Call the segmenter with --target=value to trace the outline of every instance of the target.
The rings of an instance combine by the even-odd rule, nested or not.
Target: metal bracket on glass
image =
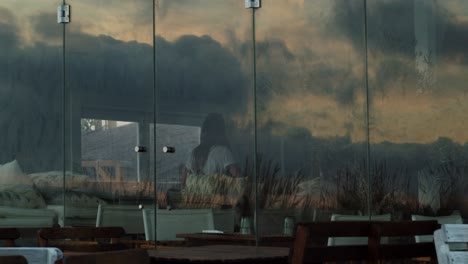
[[[59,5],[57,8],[57,23],[69,23],[70,21],[70,5]]]
[[[164,146],[163,148],[163,152],[166,153],[175,153],[175,148],[173,147],[168,146]]]
[[[146,147],[142,146],[135,146],[134,149],[134,151],[138,153],[142,153],[147,151]]]
[[[245,8],[260,8],[261,6],[261,0],[245,0]]]

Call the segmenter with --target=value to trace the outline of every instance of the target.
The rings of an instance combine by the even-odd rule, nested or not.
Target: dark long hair
[[[226,136],[225,129],[225,123],[223,118],[220,114],[214,113],[208,114],[203,123],[201,128],[200,139],[200,144],[193,150],[192,159],[192,168],[196,173],[200,173],[203,169],[208,157],[211,147],[216,146],[224,146],[230,149],[230,147]]]

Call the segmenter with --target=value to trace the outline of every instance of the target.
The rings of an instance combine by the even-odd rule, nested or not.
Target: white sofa
[[[51,227],[58,223],[57,215],[53,210],[47,209],[39,209],[21,208],[5,206],[0,206],[0,227],[30,228]]]

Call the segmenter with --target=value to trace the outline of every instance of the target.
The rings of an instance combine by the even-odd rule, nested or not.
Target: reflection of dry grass
[[[213,176],[200,175],[192,181],[192,186],[187,185],[182,194],[181,203],[178,205],[183,208],[209,208],[232,207],[236,206],[241,207],[240,210],[247,210],[253,207],[254,199],[253,181],[251,175],[253,175],[253,166],[246,158],[246,163],[241,178],[235,178],[223,175]],[[270,160],[264,162],[260,157],[258,164],[259,171],[258,178],[258,186],[259,208],[266,209],[304,209],[313,207],[317,202],[318,193],[320,192],[320,181],[307,180],[301,171],[291,175],[283,176],[279,175],[280,168]],[[308,187],[312,190],[309,194],[303,190]],[[243,181],[240,185],[238,181]]]
[[[186,208],[216,208],[233,207],[238,200],[232,197],[227,197],[227,195],[215,194],[207,195],[192,193],[187,193],[182,196],[182,201],[179,207]]]
[[[185,188],[182,191],[180,199],[180,203],[178,206],[186,208],[210,208],[233,207],[244,192],[247,179],[244,177],[233,177],[225,175],[198,175],[192,174],[187,177]]]
[[[317,203],[315,197],[304,193],[300,188],[302,183],[311,181],[307,181],[301,170],[291,175],[279,175],[280,168],[279,165],[271,160],[264,161],[262,157],[259,157],[257,164],[258,170],[258,182],[257,191],[259,199],[258,200],[258,207],[262,209],[303,209],[312,207]],[[253,188],[252,180],[250,180],[245,192],[247,196],[252,197],[251,204],[253,204],[254,191]],[[254,169],[247,158],[244,173],[245,176],[253,175]],[[308,187],[316,190],[320,190],[320,182],[316,181],[317,186],[308,185]]]
[[[398,216],[402,211],[417,210],[417,201],[409,194],[409,179],[402,169],[391,173],[387,168],[385,162],[379,163],[375,163],[371,168],[371,182],[368,183],[366,167],[364,162],[358,165],[341,168],[336,170],[335,182],[334,186],[335,190],[326,190],[326,199],[336,202],[336,209],[366,213],[368,210],[368,197],[370,197],[371,213],[376,214],[391,213]],[[368,187],[370,183],[370,194]]]

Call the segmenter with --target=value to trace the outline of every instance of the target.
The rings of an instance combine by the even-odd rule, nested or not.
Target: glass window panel
[[[53,204],[62,204],[63,168],[63,126],[62,47],[62,26],[56,23],[56,8],[48,1],[19,1],[7,0],[0,3],[0,147],[0,205],[2,209],[0,221],[0,227],[16,227],[20,226],[34,228],[55,225],[57,217],[54,212],[46,209]],[[19,245],[35,245],[35,237],[25,236],[29,239],[17,241]],[[27,217],[33,211],[42,216],[35,218]],[[14,215],[21,214],[25,217],[18,217]]]
[[[231,0],[222,1],[200,0],[184,0],[180,1],[160,0],[156,2],[156,74],[157,80],[156,93],[157,97],[156,110],[157,117],[156,132],[156,168],[158,180],[157,240],[175,240],[177,233],[198,233],[204,230],[239,231],[241,215],[253,219],[253,196],[250,190],[252,177],[253,139],[253,102],[250,77],[252,73],[251,44],[251,13],[245,9],[243,1]],[[163,146],[176,148],[174,153],[161,151]],[[169,206],[172,210],[160,210]],[[178,184],[168,184],[174,181]]]
[[[257,35],[257,97],[259,173],[259,199],[258,216],[260,233],[287,233],[292,230],[284,227],[290,215],[296,221],[328,221],[334,213],[354,215],[367,213],[366,141],[365,96],[364,32],[363,28],[364,14],[362,1],[290,1],[263,1],[262,8],[257,11],[256,23]],[[350,34],[344,34],[348,29],[354,31]]]
[[[152,1],[72,1],[68,3],[72,6],[72,22],[67,25],[65,37],[66,43],[66,56],[67,130],[68,144],[67,163],[80,177],[68,178],[65,197],[67,218],[64,224],[75,225],[122,226],[130,234],[138,236],[144,234],[143,218],[139,205],[154,206],[154,175],[150,170],[150,159],[148,151],[150,147],[150,123],[154,120],[153,101],[153,20]],[[140,152],[135,151],[136,146],[142,147]]]
[[[391,213],[395,220],[408,220],[413,214],[431,216],[458,214],[465,218],[468,212],[466,208],[467,150],[466,116],[467,106],[465,98],[467,93],[466,80],[467,65],[466,54],[467,41],[466,36],[468,8],[466,1],[442,1],[428,0],[402,1],[369,1],[369,55],[371,126],[371,145],[373,176],[373,212],[378,213]]]

